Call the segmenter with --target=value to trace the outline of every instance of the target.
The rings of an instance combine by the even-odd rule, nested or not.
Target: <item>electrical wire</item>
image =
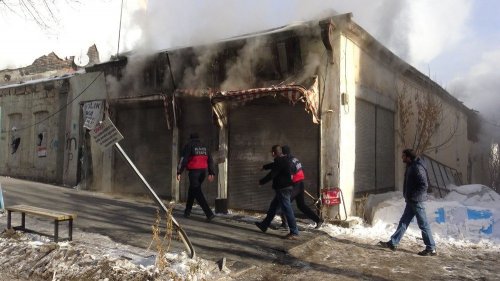
[[[17,129],[15,130],[17,131],[21,131],[33,127],[46,121],[66,108],[71,104],[79,97],[84,93],[87,91],[87,90],[97,79],[99,77],[103,74],[103,72],[99,72],[99,74],[91,81],[89,85],[88,85],[76,96],[69,102],[67,104],[60,108],[55,112],[49,115],[44,119],[28,126]],[[2,129],[1,133],[6,133],[9,131],[3,130]]]

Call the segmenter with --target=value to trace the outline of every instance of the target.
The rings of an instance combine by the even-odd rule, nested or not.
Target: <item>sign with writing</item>
[[[90,130],[93,130],[97,124],[101,121],[103,117],[104,107],[104,101],[91,101],[83,104],[83,116],[85,121],[84,126],[84,127]]]
[[[90,134],[103,151],[107,149],[119,141],[123,139],[123,137],[116,127],[114,125],[108,116],[104,121],[98,123],[93,130],[90,131]]]

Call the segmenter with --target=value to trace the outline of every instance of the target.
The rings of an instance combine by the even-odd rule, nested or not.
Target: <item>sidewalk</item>
[[[77,214],[73,232],[74,240],[78,241],[84,233],[94,233],[110,237],[113,241],[124,244],[146,249],[150,246],[152,238],[151,227],[154,222],[156,214],[156,207],[144,197],[137,200],[55,186],[10,178],[0,177],[0,181],[4,190],[5,205],[25,204]],[[174,217],[184,229],[194,246],[197,256],[215,262],[226,257],[228,268],[235,274],[252,268],[271,263],[278,257],[284,255],[292,248],[312,239],[321,232],[312,230],[314,223],[307,221],[301,224],[302,231],[298,241],[290,241],[279,239],[288,232],[281,230],[269,229],[267,233],[263,233],[253,224],[258,218],[235,214],[218,216],[211,223],[207,223],[201,209],[195,208],[191,217],[187,219],[182,216],[183,205],[177,204],[174,209]],[[40,221],[36,227],[43,227],[48,234],[52,232],[52,223]],[[172,251],[184,251],[184,246],[180,241],[172,241]],[[63,222],[60,227],[61,237],[65,236],[67,227]],[[5,229],[5,218],[0,223],[0,228]],[[18,223],[19,218],[13,216],[13,223]],[[27,226],[34,222],[27,217]]]

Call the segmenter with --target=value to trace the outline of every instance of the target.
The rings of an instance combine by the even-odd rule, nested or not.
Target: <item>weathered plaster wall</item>
[[[0,139],[1,150],[0,159],[0,172],[4,175],[54,183],[61,183],[60,175],[57,171],[61,164],[57,156],[60,150],[61,137],[59,129],[61,119],[57,113],[60,109],[61,104],[65,104],[68,91],[68,79],[52,80],[34,84],[22,85],[0,89],[0,105],[2,109],[2,131]],[[17,137],[21,140],[18,150],[14,153],[11,147],[12,139]],[[39,139],[39,133],[44,137]],[[16,126],[16,131],[11,129]]]
[[[83,124],[80,118],[80,108],[82,102],[107,98],[106,85],[104,75],[100,72],[96,72],[75,76],[70,79],[71,93],[68,99],[73,101],[67,109],[67,121],[65,125],[64,156],[64,170],[63,184],[69,186],[75,186],[78,182],[77,173],[79,148],[80,150],[82,143],[80,131],[83,129]],[[81,187],[85,189],[98,189],[105,192],[110,188],[110,179],[111,155],[112,151],[101,152],[96,145],[91,145],[92,163],[91,163],[93,175],[93,181],[83,181]],[[82,169],[82,180],[86,176],[91,176]]]
[[[356,90],[355,79],[358,75],[359,65],[359,49],[347,38],[341,35],[339,44],[340,54],[340,91],[341,95],[340,99],[340,168],[340,187],[344,195],[347,210],[352,211],[355,190],[354,186],[355,154],[356,150],[355,131],[356,131],[355,122],[356,103],[355,102]],[[344,97],[342,102],[342,94]]]

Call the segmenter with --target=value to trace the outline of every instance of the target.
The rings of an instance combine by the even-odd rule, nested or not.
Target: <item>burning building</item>
[[[142,183],[129,169],[119,154],[112,150],[101,151],[83,128],[82,103],[98,100],[105,104],[106,113],[125,137],[120,143],[160,196],[178,201],[187,200],[187,182],[174,180],[180,150],[192,132],[197,132],[212,152],[217,163],[217,179],[203,188],[208,201],[222,208],[243,209],[265,211],[273,195],[271,188],[258,189],[257,182],[263,176],[260,167],[271,160],[269,151],[272,144],[287,144],[304,165],[306,190],[315,197],[332,187],[341,188],[347,213],[354,214],[357,210],[356,202],[367,194],[398,190],[402,188],[404,166],[400,159],[401,150],[409,146],[416,148],[426,159],[431,184],[437,193],[446,193],[446,185],[465,183],[469,178],[470,162],[469,151],[473,141],[468,124],[474,113],[437,84],[391,52],[352,20],[352,14],[344,14],[318,21],[282,27],[259,33],[245,35],[206,45],[168,50],[145,56],[130,53],[121,55],[110,61],[87,67],[86,74],[69,78],[70,90],[67,99],[73,101],[64,113],[67,118],[65,125],[66,134],[74,138],[78,148],[78,157],[64,156],[65,185],[80,184],[88,189],[125,194],[143,194]],[[326,214],[334,217],[336,208],[331,208]]]

